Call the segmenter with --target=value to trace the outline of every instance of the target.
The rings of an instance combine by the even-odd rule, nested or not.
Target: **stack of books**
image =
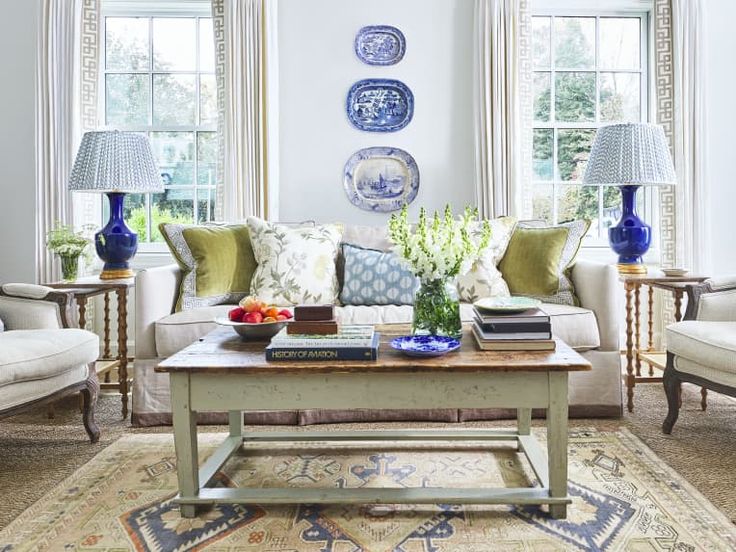
[[[552,338],[550,316],[541,309],[530,310],[519,314],[486,314],[474,308],[474,320],[472,331],[480,350],[497,351],[555,351],[555,342]]]
[[[376,360],[378,353],[379,335],[371,325],[338,325],[334,318],[334,308],[330,305],[321,306],[295,307],[294,312],[294,320],[273,337],[265,352],[267,361],[318,361],[333,360],[338,361],[361,360]]]

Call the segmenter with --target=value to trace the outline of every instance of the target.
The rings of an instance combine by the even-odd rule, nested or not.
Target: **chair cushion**
[[[677,355],[701,365],[726,372],[736,373],[736,322],[706,321],[693,320],[679,322],[666,327],[667,350]]]
[[[97,335],[81,329],[21,330],[3,332],[0,336],[0,387],[25,381],[40,380],[58,375],[94,361],[99,357],[99,339]]]

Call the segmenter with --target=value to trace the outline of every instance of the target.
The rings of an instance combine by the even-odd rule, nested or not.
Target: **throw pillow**
[[[491,228],[491,239],[488,247],[467,274],[458,277],[457,282],[459,296],[462,301],[473,302],[484,297],[509,296],[510,292],[507,284],[497,266],[500,261],[504,256],[517,223],[517,219],[510,217],[500,217],[489,221]],[[473,239],[479,239],[481,227],[477,225],[473,232]]]
[[[248,227],[244,225],[214,225],[198,226],[167,223],[161,223],[159,228],[172,253],[183,272],[176,304],[176,311],[227,303],[236,303],[248,294],[256,264],[251,244]]]
[[[4,324],[1,318],[0,320],[0,333],[4,331]]]
[[[403,265],[400,258],[394,253],[362,248],[349,244],[342,244],[342,253],[344,260],[344,283],[340,297],[341,303],[351,305],[413,305],[414,295],[419,286],[419,279]]]
[[[589,220],[580,220],[549,227],[529,227],[520,222],[513,234],[506,253],[500,263],[499,267],[512,295],[523,295],[537,298],[548,303],[578,305],[570,275],[571,269],[584,237],[590,225]]]
[[[250,216],[247,221],[254,253],[258,266],[252,278],[250,292],[266,302],[281,305],[332,303],[337,301],[339,291],[335,264],[342,230],[338,225],[316,225],[312,227],[293,227],[269,222]]]

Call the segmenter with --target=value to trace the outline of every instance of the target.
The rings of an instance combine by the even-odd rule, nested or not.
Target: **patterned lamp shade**
[[[645,186],[672,185],[676,183],[676,175],[668,144],[662,127],[654,124],[640,123],[606,125],[598,130],[593,144],[583,180],[586,184],[609,185],[641,185]]]
[[[117,192],[136,193],[163,192],[163,183],[147,137],[143,135],[117,131],[93,131],[84,134],[71,174],[68,189],[74,191],[97,192]]]

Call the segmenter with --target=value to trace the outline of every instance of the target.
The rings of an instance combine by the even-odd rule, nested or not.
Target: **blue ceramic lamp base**
[[[620,187],[622,198],[622,216],[617,225],[609,228],[609,241],[612,249],[619,255],[617,268],[621,274],[647,274],[647,268],[643,262],[642,257],[648,250],[651,243],[652,232],[651,227],[638,217],[636,206],[636,196],[639,185],[625,185]]]
[[[125,194],[120,192],[108,192],[108,196],[110,208],[110,218],[107,224],[95,236],[95,245],[98,256],[105,262],[100,278],[104,280],[132,278],[134,274],[129,265],[129,260],[136,254],[138,241],[137,234],[128,228],[124,221],[123,214],[123,207]]]

